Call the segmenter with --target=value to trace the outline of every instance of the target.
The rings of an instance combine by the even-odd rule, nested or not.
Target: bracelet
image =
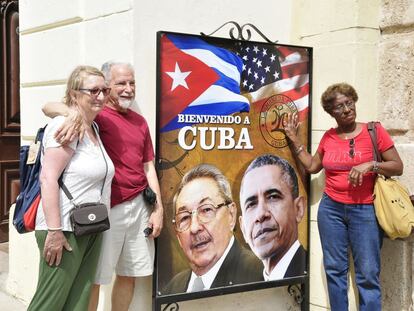
[[[50,232],[57,231],[62,231],[63,228],[61,227],[48,227],[48,231],[52,231]]]
[[[301,145],[295,150],[295,154],[298,155],[304,150],[304,146],[302,145]]]
[[[378,173],[380,168],[379,165],[380,164],[376,161],[373,162],[373,167],[372,171],[375,173]]]

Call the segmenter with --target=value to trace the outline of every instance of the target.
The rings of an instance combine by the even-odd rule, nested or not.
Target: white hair
[[[128,67],[134,74],[134,69],[132,65],[131,64],[127,62],[115,61],[111,60],[106,62],[102,65],[101,70],[103,73],[107,82],[110,82],[112,77],[111,76],[111,69],[113,66],[117,66],[119,65]]]

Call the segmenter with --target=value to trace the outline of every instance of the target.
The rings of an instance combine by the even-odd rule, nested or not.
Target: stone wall
[[[378,117],[392,135],[404,164],[404,173],[401,179],[408,187],[411,194],[414,194],[414,115],[413,111],[414,105],[414,0],[402,0],[388,1],[382,0],[379,24],[381,32],[378,48],[379,59],[378,66],[378,101],[379,113]],[[384,310],[413,310],[413,245],[414,239],[412,238],[402,241],[395,241],[385,240],[384,247],[382,251],[382,282],[384,290]]]

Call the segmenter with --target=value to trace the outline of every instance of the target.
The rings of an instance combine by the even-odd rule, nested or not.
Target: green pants
[[[49,266],[46,262],[42,255],[45,241],[47,235],[47,231],[36,231],[35,234],[40,253],[39,274],[37,288],[34,296],[28,308],[29,311],[58,311],[62,310],[73,311],[85,311],[88,307],[90,293],[94,280],[97,263],[99,258],[102,238],[102,234],[94,234],[76,238],[72,232],[63,232],[73,250],[70,253],[64,249],[61,262],[59,266]]]

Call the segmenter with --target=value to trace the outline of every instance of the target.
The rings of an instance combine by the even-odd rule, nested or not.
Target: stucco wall
[[[208,33],[229,20],[234,20],[241,24],[252,23],[258,27],[270,38],[285,43],[289,43],[291,22],[291,4],[281,0],[273,1],[269,0],[258,2],[253,10],[251,1],[243,0],[235,2],[230,0],[198,1],[151,1],[146,2],[127,0],[110,1],[88,0],[59,1],[53,0],[20,0],[21,113],[22,125],[21,133],[23,144],[31,140],[37,128],[48,122],[40,110],[41,105],[48,101],[60,100],[63,95],[65,79],[77,64],[87,64],[99,67],[107,59],[118,59],[132,62],[136,70],[138,108],[147,118],[153,136],[155,138],[156,32],[160,30],[193,33],[197,34],[202,31]],[[33,234],[19,235],[11,227],[10,234],[10,268],[8,287],[9,292],[28,302],[33,294],[36,284],[38,253]],[[297,310],[298,307],[288,293],[286,287],[278,288],[199,300],[180,304],[180,310],[193,310],[202,306],[202,310],[258,310],[274,310],[275,304],[282,310]],[[151,310],[151,278],[138,279],[132,310]],[[110,310],[110,286],[102,288],[100,310]],[[217,35],[228,37],[228,28]]]

